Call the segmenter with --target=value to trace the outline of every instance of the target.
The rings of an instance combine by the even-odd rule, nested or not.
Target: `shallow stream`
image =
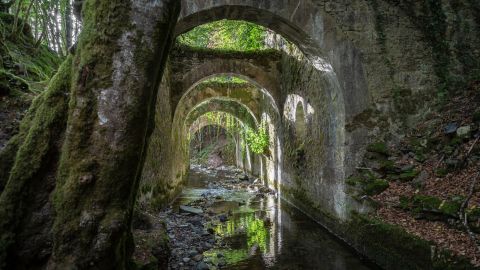
[[[324,269],[349,270],[378,269],[365,261],[352,250],[307,216],[289,204],[270,193],[258,190],[259,185],[255,185],[248,181],[238,180],[239,172],[231,169],[219,170],[207,170],[200,167],[193,167],[187,186],[174,205],[174,210],[178,211],[181,205],[193,205],[198,201],[207,202],[202,206],[205,211],[205,215],[213,216],[205,226],[214,234],[215,241],[210,249],[203,251],[203,260],[209,268],[232,269]],[[189,263],[191,268],[199,268],[195,264]],[[186,262],[184,268],[189,269]]]

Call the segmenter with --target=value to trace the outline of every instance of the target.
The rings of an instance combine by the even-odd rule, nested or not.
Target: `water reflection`
[[[200,186],[198,180],[207,182],[205,176],[193,178],[190,188],[186,189],[183,198],[193,199],[193,194],[198,194],[207,190],[215,194],[221,193],[223,198],[229,202],[227,211],[231,214],[226,222],[211,224],[217,236],[224,239],[225,246],[204,252],[204,256],[215,265],[223,265],[222,269],[287,269],[291,270],[300,269],[333,269],[337,270],[364,269],[378,269],[365,262],[350,249],[297,209],[273,196],[260,197],[241,189],[237,190],[220,189],[216,190],[206,189]]]

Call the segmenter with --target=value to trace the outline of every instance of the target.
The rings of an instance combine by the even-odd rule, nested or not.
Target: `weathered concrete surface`
[[[274,129],[272,145],[274,158],[269,161],[272,165],[262,167],[261,174],[270,180],[269,184],[277,188],[283,196],[307,211],[327,218],[324,224],[334,231],[341,233],[337,225],[350,220],[352,210],[360,212],[369,210],[346,193],[345,179],[354,172],[364,154],[366,145],[375,140],[401,138],[408,128],[422,119],[433,101],[431,97],[478,73],[479,63],[468,59],[477,59],[480,53],[479,16],[475,13],[480,7],[471,1],[423,1],[363,0],[344,1],[312,0],[299,1],[289,0],[270,1],[234,0],[182,0],[182,10],[175,32],[180,34],[204,23],[222,19],[241,19],[264,25],[294,42],[305,55],[293,57],[283,54],[269,57],[257,56],[263,62],[255,61],[253,56],[237,54],[237,56],[206,51],[176,51],[172,57],[173,75],[171,102],[172,115],[183,104],[182,98],[204,78],[218,74],[237,74],[257,84],[269,92],[278,108],[279,119],[270,120]],[[189,109],[203,99],[190,99]],[[299,120],[304,126],[304,131],[299,131]]]
[[[231,75],[240,77],[248,81],[272,96],[275,102],[279,102],[280,94],[280,73],[279,66],[281,58],[279,51],[224,53],[213,50],[198,50],[181,47],[177,47],[172,53],[170,57],[172,69],[172,106],[176,107],[180,100],[185,94],[203,81],[212,76],[225,75]]]
[[[370,140],[388,137],[401,137],[407,123],[411,125],[422,118],[433,93],[459,78],[465,78],[478,71],[478,65],[465,59],[477,59],[479,54],[478,15],[474,13],[480,6],[470,1],[441,1],[434,3],[423,1],[356,0],[350,1],[307,0],[303,1],[284,0],[276,1],[224,0],[208,1],[182,1],[182,12],[175,30],[178,35],[200,24],[221,19],[237,19],[251,21],[268,27],[294,42],[306,55],[305,64],[295,76],[285,70],[295,62],[282,66],[282,75],[296,84],[283,86],[280,101],[286,101],[287,96],[300,91],[299,97],[311,103],[310,99],[323,96],[325,101],[312,105],[315,115],[307,131],[306,141],[317,142],[319,157],[326,165],[323,171],[310,172],[309,188],[315,186],[316,194],[309,198],[314,202],[325,194],[335,193],[335,203],[328,210],[343,219],[349,211],[349,203],[342,187],[344,179],[351,174],[363,155],[365,146]],[[305,81],[306,76],[318,78],[311,82]],[[458,51],[458,47],[465,47],[464,55]],[[287,172],[286,178],[292,179],[293,173]],[[466,71],[465,66],[472,66],[472,70]],[[325,185],[336,188],[322,189]],[[315,118],[322,114],[323,120]],[[316,167],[315,161],[309,166]]]

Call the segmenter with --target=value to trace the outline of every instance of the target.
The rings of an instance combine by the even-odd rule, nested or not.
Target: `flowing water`
[[[204,260],[212,265],[220,265],[222,269],[322,269],[349,270],[378,269],[364,260],[348,247],[307,216],[289,204],[271,194],[258,193],[251,185],[247,186],[244,182],[236,180],[236,175],[232,172],[213,172],[202,171],[197,168],[191,172],[189,182],[180,197],[176,202],[176,207],[205,197],[221,199],[209,204],[209,213],[217,215],[228,212],[228,220],[209,224],[218,239],[219,237],[223,244],[203,252]],[[217,184],[221,181],[229,181],[233,184],[228,187]]]

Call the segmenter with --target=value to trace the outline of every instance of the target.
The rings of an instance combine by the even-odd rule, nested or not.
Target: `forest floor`
[[[457,255],[467,257],[476,266],[480,266],[480,252],[478,237],[480,229],[480,82],[471,83],[467,91],[455,97],[438,113],[432,113],[428,119],[414,129],[398,144],[386,146],[388,151],[369,149],[377,154],[371,156],[364,166],[372,168],[372,174],[389,179],[389,187],[382,192],[371,197],[378,207],[374,216],[389,223],[401,226],[408,232],[433,243],[439,247],[449,250]],[[475,234],[469,235],[460,215],[464,211],[467,216],[469,229]],[[378,152],[383,152],[383,161],[378,161]]]

